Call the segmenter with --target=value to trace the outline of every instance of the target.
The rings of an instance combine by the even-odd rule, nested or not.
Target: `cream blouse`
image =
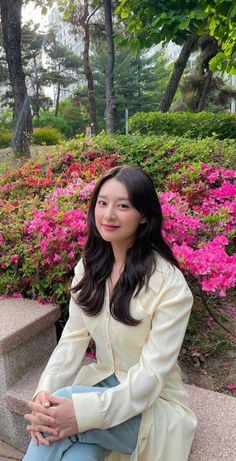
[[[108,457],[109,461],[187,461],[190,450],[196,425],[196,417],[189,408],[188,396],[181,380],[181,375],[177,360],[187,326],[192,304],[192,295],[182,273],[158,255],[156,269],[149,281],[147,288],[143,287],[139,294],[132,298],[130,305],[132,317],[142,320],[137,326],[129,326],[117,321],[111,316],[109,308],[109,291],[107,283],[103,309],[97,316],[90,317],[75,303],[74,296],[70,297],[69,318],[66,324],[60,341],[52,354],[39,382],[35,395],[42,390],[54,391],[64,386],[73,379],[73,385],[93,385],[115,373],[121,384],[102,392],[72,394],[72,397],[80,433],[94,428],[105,429],[115,426],[138,414],[143,414],[136,451],[131,456],[113,453]],[[97,361],[80,368],[81,363],[91,338],[95,340]],[[73,286],[77,284],[84,272],[82,260],[76,265]]]

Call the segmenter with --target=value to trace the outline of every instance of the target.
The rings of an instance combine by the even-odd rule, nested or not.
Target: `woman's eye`
[[[107,203],[103,200],[98,200],[97,204],[100,206],[105,206],[106,204]]]
[[[129,206],[127,204],[123,203],[117,205],[119,206],[117,207],[125,209],[129,208]]]

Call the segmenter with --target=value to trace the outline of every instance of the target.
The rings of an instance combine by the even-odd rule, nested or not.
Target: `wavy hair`
[[[103,240],[96,227],[95,220],[95,208],[100,190],[103,184],[110,179],[114,178],[124,184],[127,190],[129,199],[134,207],[147,219],[139,225],[134,243],[127,251],[124,269],[117,283],[114,288],[110,302],[110,312],[115,319],[125,324],[134,326],[141,322],[130,315],[130,303],[132,296],[136,296],[144,285],[147,284],[156,266],[156,258],[160,255],[173,265],[178,267],[178,263],[162,235],[163,218],[160,203],[150,176],[140,168],[135,166],[117,166],[105,173],[96,184],[91,197],[88,215],[88,233],[83,253],[84,275],[77,285],[71,290],[76,294],[76,301],[89,317],[96,315],[103,309],[106,282],[112,271],[114,259],[111,243]]]

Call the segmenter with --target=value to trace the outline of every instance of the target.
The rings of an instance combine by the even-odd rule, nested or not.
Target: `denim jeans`
[[[138,415],[116,426],[106,430],[94,429],[86,431],[53,443],[48,446],[40,445],[37,446],[31,441],[26,454],[22,461],[103,461],[105,456],[110,452],[113,451],[131,454],[134,450],[136,446],[141,419],[141,415]],[[94,387],[84,386],[76,386],[63,388],[53,394],[55,395],[70,398],[72,393],[78,393],[99,391],[103,393],[107,388],[116,386],[120,383],[114,374]]]

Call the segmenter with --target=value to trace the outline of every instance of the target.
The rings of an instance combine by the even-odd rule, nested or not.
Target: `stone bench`
[[[194,386],[187,385],[187,390],[190,396],[191,407],[195,413],[198,419],[198,425],[190,456],[189,461],[236,461],[236,398],[221,393],[215,392]]]
[[[60,307],[49,304],[41,304],[36,301],[12,298],[7,298],[0,301],[0,317],[1,321],[0,334],[0,439],[18,449],[24,450],[28,443],[29,437],[25,429],[26,423],[20,410],[20,394],[24,401],[24,396],[29,399],[28,379],[32,372],[38,377],[41,370],[37,367],[43,366],[49,357],[57,342],[55,323],[60,316]],[[18,390],[18,398],[14,397],[17,388]]]

